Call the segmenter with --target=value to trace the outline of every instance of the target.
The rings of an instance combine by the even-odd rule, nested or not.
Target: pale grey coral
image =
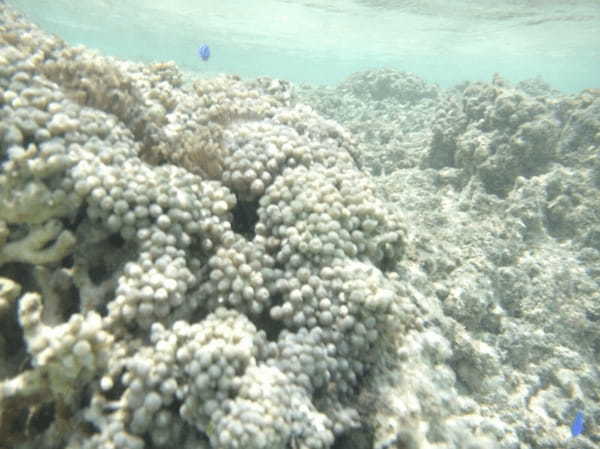
[[[531,97],[524,92],[510,86],[497,75],[492,84],[482,83],[474,83],[467,86],[462,93],[461,104],[456,99],[445,102],[436,113],[436,124],[434,124],[434,136],[424,165],[436,168],[455,167],[461,169],[463,186],[470,178],[474,177],[483,184],[488,192],[500,196],[505,196],[513,187],[515,179],[519,176],[529,177],[542,173],[554,156],[561,125],[559,119],[545,99]]]
[[[114,340],[113,336],[102,329],[102,320],[99,314],[93,312],[83,315],[74,313],[66,323],[55,326],[48,326],[42,321],[43,307],[40,295],[36,293],[27,293],[19,300],[19,320],[31,359],[32,368],[0,383],[0,427],[4,438],[8,441],[18,437],[14,435],[13,420],[24,410],[29,410],[28,419],[45,405],[52,403],[56,408],[54,424],[48,428],[45,437],[55,442],[61,440],[62,427],[66,421],[71,418],[71,411],[65,406],[81,400],[82,390],[73,386],[88,384],[101,372],[106,368]]]
[[[479,182],[488,193],[501,197],[515,198],[511,212],[523,222],[529,239],[546,232],[557,239],[574,239],[579,245],[597,248],[598,200],[594,192],[598,184],[598,159],[600,95],[595,89],[584,90],[579,96],[554,98],[532,97],[497,76],[492,83],[473,83],[466,85],[460,95],[450,97],[438,106],[433,124],[433,135],[428,152],[422,163],[423,168],[438,168],[438,182],[452,184],[458,191]]]
[[[9,307],[15,299],[19,297],[21,292],[21,286],[12,280],[4,277],[0,277],[0,314],[4,314],[8,311]]]
[[[32,225],[26,234],[20,238],[8,239],[0,248],[0,265],[10,262],[21,262],[35,264],[46,264],[52,262],[57,262],[70,254],[77,240],[70,231],[64,230],[60,222],[56,219],[52,219],[40,225]]]
[[[21,295],[22,288],[17,282],[5,277],[0,277],[0,322],[5,322],[8,318],[16,300]],[[0,335],[0,360],[8,360],[8,352],[10,345],[10,337],[6,336],[4,331]],[[9,363],[3,363],[0,367],[0,379],[8,377],[11,373],[11,367]]]
[[[375,100],[381,100],[392,99],[402,103],[415,103],[425,98],[436,98],[439,92],[437,87],[429,84],[415,74],[406,72],[402,72],[391,69],[380,69],[363,72],[360,72],[349,77],[341,86],[344,89],[353,91],[357,96]]]
[[[357,169],[349,152],[354,140],[339,124],[321,118],[307,106],[291,106],[292,94],[288,84],[263,78],[247,84],[231,76],[195,82],[192,87],[183,86],[177,70],[169,64],[146,66],[109,60],[82,48],[73,49],[31,27],[4,7],[0,10],[9,28],[2,36],[2,98],[0,217],[5,223],[0,249],[0,261],[10,268],[20,262],[45,296],[29,293],[20,299],[18,315],[33,367],[0,384],[0,417],[10,422],[7,406],[23,398],[24,415],[36,415],[31,403],[40,400],[61,408],[38,434],[39,447],[150,448],[210,444],[215,448],[283,449],[289,447],[328,449],[341,434],[360,424],[354,401],[362,380],[386,345],[380,346],[394,318],[396,293],[386,274],[404,254],[405,231],[398,218],[376,198],[374,185]],[[69,414],[96,426],[90,437],[84,424],[59,433]],[[30,429],[10,429],[11,438],[20,443]],[[15,38],[26,31],[27,39]]]
[[[201,292],[206,296],[207,305],[212,309],[225,304],[258,316],[271,305],[270,295],[266,286],[267,282],[272,282],[274,259],[265,252],[265,246],[260,244],[260,239],[250,243],[243,239],[239,239],[229,248],[219,248],[213,256],[208,261],[209,281],[203,285]]]
[[[42,305],[40,296],[35,294],[27,294],[19,301],[19,315],[20,321],[28,347],[28,351],[32,357],[32,365],[47,370],[46,374],[50,383],[49,389],[54,392],[58,392],[62,389],[69,391],[68,383],[75,379],[83,382],[87,376],[96,376],[96,369],[102,367],[108,360],[108,349],[113,339],[111,335],[102,330],[102,321],[99,314],[91,312],[83,316],[78,314],[72,315],[68,322],[55,327],[48,327],[42,320]],[[82,376],[81,372],[88,373]]]
[[[557,147],[557,155],[559,160],[566,165],[578,166],[586,168],[593,166],[595,171],[595,184],[600,186],[600,165],[598,164],[597,149],[600,144],[600,91],[596,89],[586,89],[578,97],[565,99],[556,102],[555,108],[559,110],[561,119],[565,121],[565,125],[561,133],[561,137]]]
[[[309,103],[321,115],[336,120],[351,131],[355,137],[356,142],[349,150],[358,164],[374,175],[389,173],[397,169],[417,166],[423,146],[429,140],[431,116],[435,110],[437,101],[444,98],[442,90],[413,74],[389,69],[376,69],[353,74],[335,87],[321,86],[317,87],[303,86],[298,89],[299,100]]]

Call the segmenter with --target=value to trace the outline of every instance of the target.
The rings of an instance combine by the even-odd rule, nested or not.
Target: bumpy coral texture
[[[515,88],[508,85],[497,75],[492,84],[476,83],[467,86],[462,94],[462,104],[454,98],[449,98],[442,103],[435,115],[431,145],[424,166],[435,168],[454,167],[460,169],[465,179],[475,178],[482,183],[487,192],[504,198],[513,187],[516,179],[520,176],[528,178],[542,173],[555,155],[561,124],[548,99],[543,97],[534,98]]]
[[[396,292],[386,273],[402,256],[405,235],[399,220],[375,197],[373,184],[356,169],[348,150],[352,140],[338,124],[321,118],[308,107],[293,104],[289,85],[268,79],[245,82],[230,76],[185,85],[172,64],[144,66],[110,60],[82,48],[71,48],[31,26],[2,6],[0,45],[0,143],[2,167],[0,174],[0,267],[5,282],[31,282],[19,300],[6,296],[3,307],[16,313],[1,313],[2,341],[25,342],[30,363],[21,363],[0,385],[0,431],[17,447],[36,440],[39,447],[112,448],[212,447],[226,449],[329,448],[338,435],[357,425],[356,393],[378,354],[392,317]],[[26,428],[18,427],[19,416],[28,416]],[[23,335],[15,330],[15,315]]]

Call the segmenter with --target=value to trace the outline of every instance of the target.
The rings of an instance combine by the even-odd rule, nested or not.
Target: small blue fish
[[[210,55],[210,48],[205,44],[204,44],[200,46],[198,50],[198,54],[201,58],[203,61],[207,61],[209,59]]]
[[[583,411],[578,411],[573,421],[571,428],[571,432],[573,437],[574,437],[584,432],[584,415]]]

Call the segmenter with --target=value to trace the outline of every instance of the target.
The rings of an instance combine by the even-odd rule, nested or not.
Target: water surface
[[[493,73],[498,72],[513,81],[540,76],[555,87],[571,92],[590,87],[598,87],[600,76],[600,3],[596,0],[506,0],[501,2],[489,0],[264,0],[253,2],[245,0],[110,0],[11,0],[11,4],[15,5],[46,30],[56,33],[72,44],[78,43],[100,49],[107,54],[140,61],[175,60],[183,70],[196,71],[208,76],[221,72],[234,73],[247,77],[266,75],[301,82],[324,84],[334,83],[358,70],[386,67],[413,72],[430,81],[449,86],[467,80],[490,80]],[[203,42],[211,46],[212,58],[205,63],[198,58],[196,50]]]

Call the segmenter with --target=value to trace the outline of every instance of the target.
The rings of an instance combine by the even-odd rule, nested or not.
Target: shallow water
[[[519,1],[457,0],[347,0],[309,1],[263,0],[256,2],[241,0],[89,0],[78,2],[70,0],[10,0],[13,4],[46,30],[56,33],[71,43],[79,43],[122,58],[145,61],[174,60],[183,70],[201,73],[207,77],[219,72],[234,73],[247,77],[266,75],[295,81],[322,84],[334,83],[358,70],[386,67],[413,72],[426,79],[446,87],[463,81],[490,80],[493,73],[498,72],[511,81],[540,77],[553,86],[567,92],[598,86],[600,70],[600,3],[596,0],[525,0]],[[195,51],[203,43],[208,43],[212,52],[210,60],[203,63]]]
[[[451,1],[115,0],[9,0],[45,29],[107,54],[141,62],[175,60],[185,72],[207,77],[223,71],[249,78],[262,75],[319,84],[348,80],[335,88],[272,82],[239,83],[225,77],[180,88],[171,66],[144,70],[65,48],[12,16],[0,14],[1,59],[0,98],[0,446],[17,448],[142,447],[240,447],[253,440],[252,447],[459,448],[519,449],[545,447],[591,449],[599,446],[600,262],[600,124],[600,90],[565,98],[541,83],[505,84],[537,76],[568,93],[599,85],[600,1],[487,1]],[[495,71],[502,77],[445,92],[419,78],[449,86],[469,80],[490,80]],[[204,42],[213,49],[206,63],[196,52]],[[47,59],[31,53],[49,39]],[[398,311],[392,327],[382,318],[388,308]],[[218,357],[223,348],[216,370],[203,364]],[[196,360],[208,368],[198,376]],[[264,422],[253,410],[266,410]]]

